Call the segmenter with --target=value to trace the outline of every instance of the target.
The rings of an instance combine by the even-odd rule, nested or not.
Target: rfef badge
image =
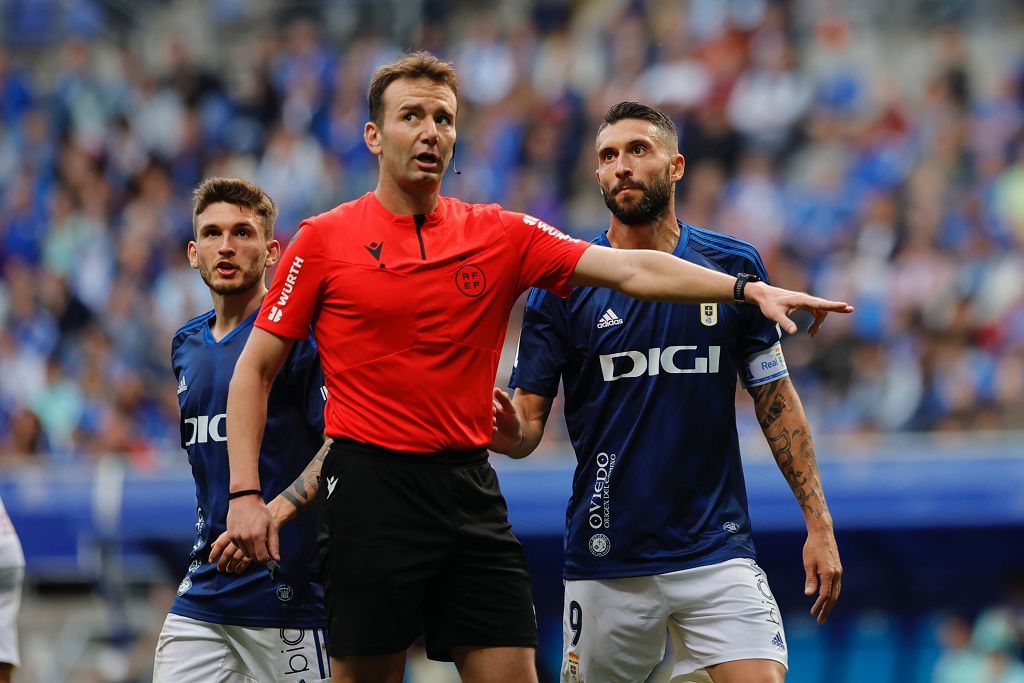
[[[568,679],[576,683],[580,683],[579,670],[579,656],[576,652],[570,651],[567,658],[567,671]]]
[[[705,326],[711,327],[717,324],[718,318],[718,308],[716,303],[701,303],[701,323]]]

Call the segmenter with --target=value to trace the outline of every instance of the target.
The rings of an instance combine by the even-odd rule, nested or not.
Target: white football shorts
[[[17,667],[20,663],[16,623],[21,600],[22,587],[24,578],[24,557],[20,543],[0,500],[0,663],[11,664]]]
[[[788,668],[787,645],[780,613],[763,570],[751,559],[733,559],[721,563],[652,576],[596,580],[565,581],[561,683],[635,683],[639,681],[710,682],[705,667],[726,662],[747,659],[775,660]]]
[[[20,665],[17,631],[16,624],[20,603],[24,571],[24,567],[6,567],[0,569],[0,663],[11,664],[15,666]]]
[[[158,639],[154,664],[154,683],[307,683],[330,682],[330,663],[327,653],[326,632],[322,629],[274,628],[256,628],[203,622],[174,614],[168,614]]]

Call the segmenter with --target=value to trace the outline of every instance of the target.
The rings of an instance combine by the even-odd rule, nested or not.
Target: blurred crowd
[[[238,2],[117,4],[140,17],[111,19],[114,2],[0,2],[0,420],[0,459],[44,457],[57,463],[121,452],[141,467],[178,457],[177,404],[168,360],[170,337],[180,324],[211,306],[206,288],[184,258],[191,231],[190,189],[210,175],[242,176],[261,184],[281,206],[277,238],[286,242],[300,220],[373,189],[377,163],[362,144],[366,87],[371,70],[411,45],[453,59],[460,75],[458,175],[449,175],[444,192],[471,201],[492,201],[535,214],[579,237],[594,238],[608,223],[595,182],[593,136],[607,106],[629,98],[664,108],[678,123],[687,172],[677,191],[682,220],[742,237],[758,247],[776,284],[849,300],[859,311],[846,320],[831,319],[815,342],[799,335],[784,342],[790,367],[819,434],[1024,428],[1024,48],[1018,15],[1001,22],[929,23],[884,31],[856,14],[857,3],[754,0],[683,0],[473,3],[420,1],[418,23],[406,39],[364,24],[373,2],[306,3]],[[750,410],[741,410],[743,431],[757,430]],[[513,323],[506,345],[514,350],[519,330]]]
[[[942,621],[939,631],[941,655],[934,665],[932,683],[958,683],[968,681],[975,683],[1024,683],[1024,582],[1024,575],[1017,574],[1008,582],[1006,594],[1001,602],[983,610],[973,621],[963,615],[950,615]]]

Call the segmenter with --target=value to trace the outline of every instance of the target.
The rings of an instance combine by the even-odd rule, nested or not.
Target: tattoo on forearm
[[[792,432],[784,426],[777,434],[766,435],[777,463],[793,492],[802,509],[820,519],[824,512],[823,496],[820,495],[820,488],[813,483],[813,479],[810,472],[798,469],[794,463],[793,444],[793,438],[802,439],[802,450],[806,451],[810,439],[802,438],[806,435],[803,429],[797,429]]]
[[[329,451],[332,441],[328,439],[296,480],[281,495],[299,511],[314,500],[319,487],[320,475],[324,459]]]
[[[751,388],[750,393],[755,403],[755,412],[758,420],[763,430],[767,430],[782,414],[784,410],[788,407],[781,389],[789,382],[788,377],[777,381]]]
[[[788,377],[778,381],[749,389],[754,400],[757,417],[780,470],[783,474],[803,510],[819,519],[829,513],[821,485],[813,442],[798,400],[787,400],[787,395],[792,391]]]

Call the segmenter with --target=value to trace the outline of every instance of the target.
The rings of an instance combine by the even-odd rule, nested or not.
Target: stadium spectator
[[[488,31],[465,43],[445,39],[479,15],[446,2],[421,37],[448,48],[455,58],[498,64],[500,73],[463,115],[457,159],[464,174],[450,178],[448,191],[469,201],[497,201],[543,214],[577,237],[589,239],[605,208],[592,188],[587,136],[609,103],[603,84],[633,74],[645,100],[654,82],[675,99],[663,103],[678,125],[690,179],[679,198],[683,220],[750,236],[781,285],[835,291],[832,284],[846,282],[860,316],[830,325],[818,345],[823,362],[805,363],[794,353],[792,370],[820,432],[857,434],[981,426],[1006,428],[1024,425],[1024,394],[1018,391],[1024,335],[1024,279],[1020,253],[1024,228],[1024,60],[1019,41],[1003,50],[976,50],[973,34],[947,25],[899,39],[908,60],[888,60],[858,12],[837,4],[798,14],[789,2],[703,0],[689,3],[588,3],[519,14],[487,13]],[[11,333],[31,307],[36,326],[60,314],[47,303],[19,302],[13,314],[18,268],[28,268],[33,282],[60,275],[85,325],[57,323],[55,352],[67,379],[90,394],[76,431],[96,435],[98,413],[114,409],[114,383],[93,381],[74,350],[93,325],[109,330],[108,318],[174,306],[175,315],[141,315],[132,339],[117,340],[95,361],[113,369],[142,359],[142,390],[171,426],[161,341],[173,332],[165,321],[197,315],[204,306],[171,258],[187,240],[188,193],[198,176],[239,175],[281,186],[282,232],[294,231],[298,220],[372,188],[374,165],[355,130],[366,117],[362,95],[372,67],[398,53],[397,43],[340,7],[309,20],[281,8],[284,22],[229,3],[138,5],[138,12],[177,14],[205,30],[186,41],[160,21],[137,21],[124,41],[110,41],[94,22],[39,9],[53,3],[5,3],[0,70],[0,328]],[[994,376],[973,389],[973,405],[932,386],[935,353]],[[859,382],[855,398],[847,392],[854,361],[876,348],[885,381]],[[136,428],[150,453],[174,453],[174,430]],[[16,357],[42,369],[35,339],[19,334],[0,357]],[[41,447],[48,458],[68,457],[61,424],[48,422]],[[754,104],[785,90],[799,95],[771,120]],[[25,401],[2,390],[9,377],[0,377],[0,414],[14,415]],[[33,40],[62,46],[53,60],[37,60]],[[313,181],[300,184],[280,178],[280,162]],[[513,329],[506,344],[509,357],[517,339]],[[890,281],[902,294],[883,296]],[[957,335],[944,334],[955,319]]]

